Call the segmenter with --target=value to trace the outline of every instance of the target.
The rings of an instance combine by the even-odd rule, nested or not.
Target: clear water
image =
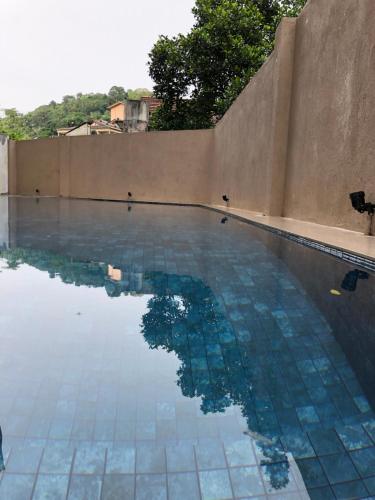
[[[232,219],[223,224],[221,214],[198,208],[49,199],[1,198],[0,233],[0,420],[5,471],[0,477],[0,499],[118,499],[188,499],[265,498],[364,498],[375,494],[375,320],[375,276],[333,258]]]

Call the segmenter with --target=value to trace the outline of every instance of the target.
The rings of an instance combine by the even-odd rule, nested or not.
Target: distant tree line
[[[20,113],[15,109],[9,109],[5,110],[5,116],[0,119],[0,134],[4,134],[15,140],[49,137],[55,135],[58,128],[76,126],[86,121],[98,119],[108,120],[109,116],[107,108],[113,103],[127,99],[140,99],[141,96],[153,94],[149,90],[140,88],[133,90],[126,90],[120,86],[113,86],[107,94],[103,93],[91,93],[87,94],[79,93],[75,96],[71,95],[64,96],[61,103],[52,101],[47,105],[43,105],[28,113],[24,114]]]
[[[264,62],[273,49],[276,30],[282,16],[295,16],[299,14],[307,0],[196,0],[193,10],[195,22],[190,32],[186,35],[180,34],[174,37],[160,36],[149,54],[149,73],[155,83],[154,92],[156,97],[163,99],[164,104],[152,117],[152,128],[160,130],[210,128],[225,112]]]

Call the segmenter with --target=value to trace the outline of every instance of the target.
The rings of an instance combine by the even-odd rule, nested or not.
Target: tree
[[[128,96],[128,94],[123,87],[117,86],[112,86],[108,93],[110,104],[114,104],[114,103],[126,100]]]
[[[293,17],[298,16],[301,11],[306,3],[307,0],[283,0],[281,4],[281,15],[284,16]]]
[[[15,140],[30,139],[30,131],[25,120],[24,115],[18,113],[16,109],[6,109],[4,118],[0,119],[0,134],[7,135],[10,139]]]
[[[133,100],[140,100],[141,97],[148,96],[152,96],[152,92],[145,88],[139,88],[132,90],[133,89],[129,89],[127,92],[127,95],[128,99]]]
[[[163,98],[164,105],[154,114],[151,126],[156,129],[208,128],[212,126],[216,120],[222,116],[250,79],[258,70],[272,50],[277,25],[283,15],[294,15],[299,12],[306,0],[197,0],[193,9],[195,23],[190,33],[170,38],[161,35],[149,54],[149,72],[155,83],[154,90],[156,97]]]

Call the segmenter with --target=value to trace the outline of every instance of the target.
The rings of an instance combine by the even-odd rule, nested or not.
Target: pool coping
[[[301,245],[323,252],[337,258],[356,265],[371,271],[375,272],[375,259],[367,255],[361,254],[340,246],[338,246],[309,237],[284,229],[279,228],[274,225],[254,219],[255,214],[249,212],[249,215],[235,213],[231,210],[224,207],[201,204],[200,207],[208,209],[236,219],[272,233]],[[336,228],[332,227],[332,230],[339,230]],[[263,214],[257,214],[259,218]],[[359,233],[352,232],[358,235]],[[302,223],[306,221],[299,221]]]

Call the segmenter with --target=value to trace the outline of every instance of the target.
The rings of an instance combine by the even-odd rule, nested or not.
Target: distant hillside
[[[127,99],[138,99],[142,96],[149,95],[153,95],[151,91],[142,88],[133,90],[131,89],[125,91],[124,87],[114,86],[109,90],[108,94],[96,93],[85,94],[79,93],[75,96],[69,95],[64,96],[61,103],[57,103],[53,100],[47,105],[43,105],[26,114],[18,113],[15,109],[5,110],[5,117],[0,119],[0,133],[6,134],[12,139],[17,140],[48,137],[55,135],[57,128],[79,125],[82,122],[94,119],[109,119],[107,108],[113,103]]]

